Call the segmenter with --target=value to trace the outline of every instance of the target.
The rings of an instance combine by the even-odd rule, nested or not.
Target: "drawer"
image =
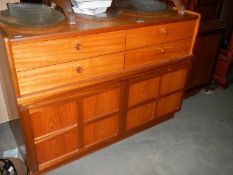
[[[16,44],[12,46],[12,50],[15,63],[16,71],[20,71],[35,68],[56,64],[61,63],[72,61],[80,59],[98,56],[122,51],[124,50],[125,40],[125,31],[119,31],[115,32],[112,32],[82,36],[60,39],[52,40],[21,44]]]
[[[188,55],[190,54],[191,44],[192,39],[183,39],[185,40],[176,41],[159,45],[150,46],[132,50],[129,50],[125,52],[125,64],[124,68],[126,69],[140,66],[152,63],[160,62],[164,61],[168,61],[177,57]]]
[[[114,54],[101,56],[92,58],[75,61],[61,64],[44,67],[25,71],[17,72],[19,86],[20,94],[23,95],[39,91],[56,87],[81,81],[90,79],[109,74],[123,70],[124,58],[124,52],[120,52]]]
[[[126,49],[128,50],[141,47],[148,46],[161,43],[169,42],[177,40],[179,40],[187,38],[192,38],[195,29],[196,21],[187,21],[183,22],[180,22],[169,24],[160,25],[148,27],[133,29],[127,31],[126,44]]]

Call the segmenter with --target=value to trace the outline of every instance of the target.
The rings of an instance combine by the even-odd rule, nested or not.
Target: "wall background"
[[[10,117],[9,118],[8,114],[5,101],[3,94],[1,82],[0,84],[0,123],[2,123],[8,121],[9,121]]]
[[[2,123],[10,120],[11,119],[13,118],[9,116],[6,106],[6,102],[3,94],[3,89],[1,88],[3,88],[1,83],[2,79],[1,81],[1,75],[0,78],[0,123]],[[19,0],[0,0],[0,10],[3,10],[7,8],[6,3],[19,2]],[[0,72],[1,74],[1,70]]]
[[[0,0],[0,10],[3,10],[7,8],[6,3],[13,2],[18,2],[21,0]]]

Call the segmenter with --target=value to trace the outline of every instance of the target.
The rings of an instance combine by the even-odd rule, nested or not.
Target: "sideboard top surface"
[[[47,27],[25,27],[11,26],[4,23],[0,21],[0,31],[4,37],[9,39],[14,43],[33,40],[40,39],[50,39],[54,37],[59,38],[71,36],[84,35],[111,31],[122,30],[138,27],[153,25],[159,24],[163,24],[171,22],[175,22],[196,19],[198,15],[194,15],[190,13],[186,13],[182,16],[177,14],[176,10],[171,11],[164,12],[162,13],[158,13],[158,15],[149,16],[141,16],[123,13],[114,19],[108,20],[87,19],[87,18],[76,16],[77,24],[73,25],[69,25],[66,20],[61,23]]]

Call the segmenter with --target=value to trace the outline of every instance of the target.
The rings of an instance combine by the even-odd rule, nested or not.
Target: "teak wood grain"
[[[78,124],[78,118],[77,113],[78,115],[76,100],[71,102],[58,105],[51,105],[48,107],[42,108],[41,110],[34,112],[30,112],[30,119],[34,138],[36,138],[64,128],[74,125]]]
[[[129,130],[135,127],[139,126],[148,122],[153,119],[155,107],[155,103],[153,102],[151,103],[145,104],[135,108],[131,109],[127,112],[127,119],[126,130]]]
[[[12,50],[13,54],[15,63],[16,71],[21,71],[36,68],[57,64],[67,62],[73,61],[81,59],[93,57],[122,51],[124,50],[125,36],[125,31],[116,31],[118,32],[113,32],[74,37],[65,38],[61,39],[49,40],[41,42],[34,42],[22,44],[12,44]]]
[[[124,13],[109,21],[99,21],[95,19],[85,19],[81,17],[76,18],[80,21],[75,25],[71,26],[64,22],[53,27],[47,27],[33,30],[25,27],[15,28],[0,22],[1,31],[5,41],[6,55],[3,59],[8,63],[15,94],[20,112],[21,126],[23,130],[27,152],[26,161],[32,174],[40,173],[52,168],[63,164],[71,159],[79,158],[83,156],[161,122],[171,118],[181,107],[186,80],[190,65],[190,59],[195,41],[200,19],[198,14],[187,12],[182,17],[174,10],[152,16],[140,16],[142,23],[138,23],[138,16],[131,16]]]
[[[148,46],[158,44],[160,44],[173,41],[180,40],[188,38],[192,38],[195,29],[195,25],[196,25],[195,21],[186,21],[184,22],[180,22],[169,24],[160,25],[147,27],[134,29],[131,29],[127,31],[126,42],[126,50]]]
[[[189,39],[176,41],[175,42],[171,42],[164,44],[159,44],[151,46],[145,47],[140,48],[126,51],[125,54],[125,63],[124,68],[127,69],[137,67],[139,67],[143,65],[150,64],[158,62],[161,62],[168,61],[177,57],[181,57],[187,55],[189,55],[192,38]]]
[[[157,110],[156,117],[160,117],[173,112],[177,111],[180,107],[183,96],[183,92],[177,92],[177,93],[161,98],[158,102],[157,106]]]
[[[105,92],[95,95],[85,98],[84,97],[83,104],[83,122],[85,122],[96,119],[105,115],[110,114],[116,112],[118,112],[120,107],[120,89],[118,88],[113,90]]]
[[[184,88],[186,79],[187,77],[188,69],[183,69],[173,72],[171,72],[163,76],[162,76],[161,80],[160,89],[160,95],[165,95],[178,90]],[[171,68],[167,68],[169,69],[170,72],[171,70]]]
[[[94,78],[98,76],[102,76],[108,74],[121,71],[123,70],[124,56],[123,52],[113,54],[95,57],[76,61],[65,63],[50,66],[18,72],[18,79],[20,91],[20,94],[23,95],[29,94],[34,92],[68,84],[71,84],[76,82]],[[80,68],[80,71],[76,70]]]
[[[112,116],[107,118],[106,118],[97,122],[85,125],[83,130],[84,136],[84,147],[93,145],[94,144],[110,138],[116,136],[119,131],[118,120],[119,120],[119,116]]]
[[[77,151],[78,149],[78,141],[77,132],[78,134],[77,128],[74,129],[46,140],[35,145],[38,162],[40,164],[42,164],[53,160],[71,152]]]
[[[130,107],[138,104],[152,99],[156,97],[158,92],[159,87],[159,83],[160,79],[159,77],[155,77],[147,80],[140,81],[130,85],[129,87],[128,98],[128,107]]]

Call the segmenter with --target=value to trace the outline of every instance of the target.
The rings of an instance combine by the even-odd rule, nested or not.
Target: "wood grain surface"
[[[184,39],[186,40],[181,40],[173,42],[171,42],[163,44],[159,44],[151,46],[145,47],[140,48],[126,51],[125,54],[125,63],[124,68],[127,69],[133,68],[135,67],[139,67],[143,65],[156,63],[160,62],[164,62],[168,61],[177,57],[181,57],[189,54],[192,42],[191,43],[192,39]]]
[[[55,87],[69,84],[98,77],[99,76],[107,75],[112,73],[121,71],[123,70],[124,58],[123,52],[113,54],[96,57],[65,63],[34,69],[18,72],[18,78],[20,91],[21,95],[25,95],[30,93]],[[77,68],[81,69],[80,72],[76,70]]]
[[[199,24],[200,16],[196,14],[187,12],[184,16],[178,15],[176,10],[153,16],[141,16],[139,21],[139,16],[131,16],[123,13],[113,20],[99,21],[95,19],[85,19],[77,16],[78,24],[71,26],[65,21],[58,25],[44,28],[16,27],[9,26],[0,22],[2,35],[5,37],[6,55],[3,59],[8,62],[20,113],[21,123],[25,138],[27,153],[27,163],[32,174],[40,173],[56,166],[63,164],[71,159],[78,158],[120,140],[172,117],[181,107],[186,80],[190,65],[189,59],[192,55],[192,50]]]
[[[12,49],[15,62],[16,71],[21,71],[56,64],[78,60],[112,53],[119,52],[124,50],[125,36],[125,31],[119,31],[113,32],[99,34],[82,36],[78,37],[73,37],[46,41],[42,42],[36,42],[21,44],[12,45]]]

